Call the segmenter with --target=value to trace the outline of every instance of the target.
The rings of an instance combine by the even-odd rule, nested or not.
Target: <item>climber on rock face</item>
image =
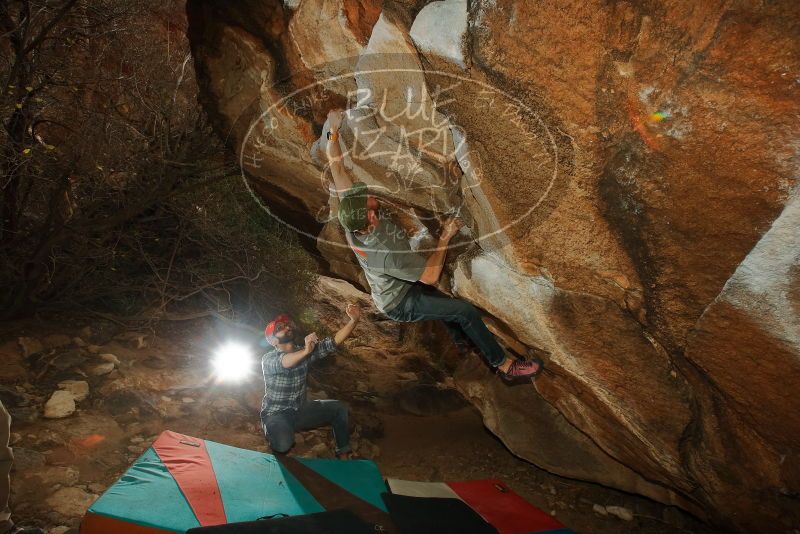
[[[449,243],[464,224],[453,217],[444,222],[438,242],[432,253],[426,257],[412,249],[407,235],[383,212],[381,200],[369,193],[367,185],[362,182],[353,183],[342,162],[343,157],[338,134],[344,118],[344,111],[334,110],[328,114],[327,128],[312,150],[318,151],[324,146],[339,200],[338,218],[344,229],[348,241],[367,278],[375,305],[391,319],[403,322],[413,322],[427,320],[442,320],[456,343],[463,349],[471,341],[485,359],[504,379],[531,378],[539,374],[544,366],[540,359],[520,360],[509,357],[483,322],[480,312],[470,303],[444,295],[433,288],[441,276]]]

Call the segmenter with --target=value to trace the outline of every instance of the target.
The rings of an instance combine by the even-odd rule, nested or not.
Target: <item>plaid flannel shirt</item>
[[[265,395],[262,402],[261,413],[262,417],[273,414],[286,409],[293,409],[297,410],[306,398],[306,381],[308,365],[327,356],[336,350],[337,346],[332,337],[326,337],[318,342],[311,354],[292,368],[284,368],[281,363],[283,357],[286,353],[275,348],[262,356],[262,367],[265,383]],[[301,347],[296,347],[297,351]]]

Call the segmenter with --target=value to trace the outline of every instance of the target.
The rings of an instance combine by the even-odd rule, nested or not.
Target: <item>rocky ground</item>
[[[46,527],[51,534],[62,534],[76,529],[85,510],[149,445],[161,431],[168,429],[244,448],[268,451],[260,432],[257,414],[263,387],[258,371],[237,384],[219,384],[211,378],[209,362],[214,347],[226,338],[257,339],[257,333],[238,331],[212,320],[162,324],[150,329],[131,330],[111,321],[85,317],[60,317],[5,325],[0,333],[0,396],[14,418],[11,437],[16,456],[12,504],[17,521]],[[433,481],[499,478],[520,494],[580,533],[636,533],[711,532],[706,527],[674,508],[598,486],[554,476],[512,455],[482,424],[479,412],[465,401],[446,372],[447,354],[432,355],[419,348],[419,338],[436,332],[408,329],[381,319],[368,307],[365,318],[344,350],[329,361],[320,363],[309,378],[311,396],[345,399],[351,404],[354,448],[359,456],[374,459],[386,477]],[[322,330],[342,324],[342,302],[357,300],[368,306],[365,296],[342,282],[322,278],[318,301],[305,320]],[[298,434],[294,455],[331,458],[331,437],[327,429]]]

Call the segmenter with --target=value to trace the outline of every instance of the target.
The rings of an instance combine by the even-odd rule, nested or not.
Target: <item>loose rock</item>
[[[361,456],[374,459],[380,456],[380,447],[373,443],[368,441],[364,441],[361,445]]]
[[[126,332],[116,336],[116,339],[127,342],[131,346],[137,349],[142,349],[148,347],[146,340],[146,335],[138,332]]]
[[[101,376],[106,375],[112,372],[115,368],[115,364],[110,362],[97,365],[89,369],[89,374],[93,376]]]
[[[29,407],[11,408],[9,407],[8,409],[14,421],[19,422],[32,423],[38,420],[41,412],[38,407]]]
[[[33,355],[43,351],[44,347],[42,343],[37,339],[29,337],[20,337],[18,342],[23,352],[23,356],[26,358]]]
[[[60,489],[46,499],[46,503],[51,509],[59,514],[68,518],[73,518],[82,517],[88,508],[95,500],[96,496],[78,488],[72,487]]]
[[[119,389],[108,394],[103,401],[103,403],[109,413],[115,416],[132,413],[136,413],[140,415],[154,415],[159,413],[157,406],[151,394],[145,391],[130,389]]]
[[[50,334],[52,335],[45,336],[42,341],[45,347],[49,349],[53,349],[68,346],[72,343],[72,339],[69,336],[61,334]]]
[[[54,419],[65,418],[75,412],[76,407],[75,402],[75,398],[72,392],[64,390],[57,390],[51,397],[45,405],[44,412],[44,418]]]
[[[58,354],[52,358],[48,362],[50,366],[60,371],[67,371],[77,367],[85,363],[87,359],[83,352],[79,350],[68,350]]]
[[[58,387],[63,390],[68,391],[73,395],[75,401],[78,402],[85,400],[89,395],[90,390],[89,385],[86,381],[67,380],[65,381],[59,382]]]
[[[116,355],[109,353],[103,353],[105,354],[100,354],[100,358],[105,361],[111,363],[112,363],[117,366],[119,366],[121,362],[120,361],[117,357]]]
[[[78,483],[80,474],[78,469],[71,467],[60,467],[48,466],[43,469],[27,471],[22,472],[24,478],[33,478],[38,479],[39,484],[44,487],[50,487],[58,485],[63,486],[72,486]]]
[[[607,506],[606,509],[608,513],[626,521],[632,521],[634,517],[632,511],[627,508],[618,506]]]
[[[17,447],[14,450],[14,465],[17,472],[32,471],[45,465],[46,460],[45,456],[41,453],[31,449]]]
[[[311,448],[307,454],[311,457],[317,457],[324,456],[328,452],[329,446],[324,443],[318,443]]]

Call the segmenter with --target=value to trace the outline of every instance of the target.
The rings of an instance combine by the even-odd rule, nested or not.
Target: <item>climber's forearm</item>
[[[353,331],[358,322],[359,318],[351,318],[346,325],[336,332],[334,336],[334,340],[337,346],[339,345],[352,334]]]
[[[332,162],[331,167],[331,173],[333,177],[334,185],[336,190],[336,194],[341,198],[347,190],[351,188],[353,184],[353,181],[348,172],[344,168],[340,160],[337,162]]]
[[[432,254],[427,259],[425,268],[420,278],[420,281],[429,285],[435,285],[438,281],[441,275],[443,268],[449,239],[440,239],[436,248]]]
[[[328,140],[326,150],[331,172],[336,190],[337,195],[341,198],[346,190],[350,189],[353,184],[352,179],[343,164],[343,157],[338,137],[339,131],[331,130],[335,135],[334,139]]]

